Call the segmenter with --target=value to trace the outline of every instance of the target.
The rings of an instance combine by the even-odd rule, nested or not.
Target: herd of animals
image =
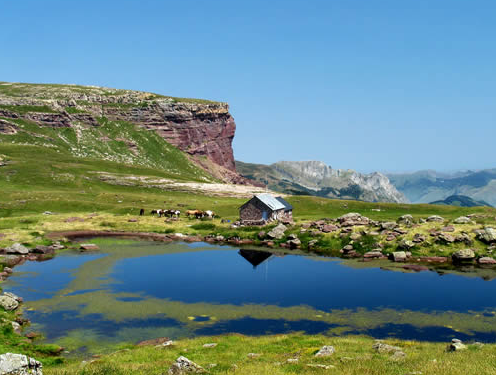
[[[208,210],[204,211],[200,210],[186,210],[185,215],[189,218],[193,217],[197,219],[208,218],[213,219],[215,216],[215,212]],[[181,214],[181,211],[177,210],[159,209],[155,209],[150,212],[151,215],[156,215],[159,217],[168,217],[172,218],[174,217],[179,218]],[[145,209],[142,208],[140,211],[140,216],[145,215]]]

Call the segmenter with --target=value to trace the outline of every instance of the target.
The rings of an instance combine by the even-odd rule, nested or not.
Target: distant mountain
[[[362,174],[352,170],[333,169],[321,161],[281,161],[270,165],[252,164],[236,161],[236,170],[243,176],[264,183],[273,190],[296,195],[311,195],[332,198],[358,200],[374,202],[389,202],[404,203],[408,202],[404,195],[397,191],[386,176],[380,173]]]
[[[468,207],[487,206],[492,207],[491,205],[486,202],[482,201],[477,201],[467,196],[459,195],[453,195],[443,200],[439,200],[437,201],[431,202],[431,204],[444,205],[450,205],[462,207]]]
[[[441,173],[430,170],[401,174],[387,174],[392,184],[413,203],[426,203],[444,200],[449,197],[455,195],[467,196],[477,201],[483,201],[488,202],[491,206],[496,206],[496,169],[489,169],[477,171],[464,171],[451,174]]]

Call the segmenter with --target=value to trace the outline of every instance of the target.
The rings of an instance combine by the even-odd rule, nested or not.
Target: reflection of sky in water
[[[115,303],[128,303],[136,309],[149,297],[186,303],[204,302],[212,306],[246,309],[245,304],[278,306],[282,307],[303,306],[325,311],[364,308],[373,320],[370,310],[380,310],[387,307],[398,310],[449,312],[459,312],[491,310],[496,306],[496,282],[456,275],[440,276],[432,271],[415,274],[387,271],[376,268],[352,269],[336,261],[320,261],[316,258],[288,255],[281,257],[270,254],[250,251],[239,252],[233,248],[202,244],[176,244],[161,245],[141,243],[112,248],[100,247],[109,254],[66,252],[44,263],[28,262],[15,268],[15,274],[3,285],[5,290],[19,294],[28,302],[51,298],[57,294],[61,295],[59,302],[69,298],[87,297],[84,303],[103,303],[94,296],[102,289],[115,294]],[[175,319],[167,317],[167,300],[164,304],[161,315],[115,321],[99,313],[84,315],[72,310],[82,303],[79,299],[70,309],[57,307],[45,312],[28,310],[27,315],[35,324],[42,327],[48,338],[55,339],[74,331],[88,329],[103,338],[118,340],[122,332],[131,332],[136,341],[152,338],[149,333],[171,329],[176,337],[237,332],[247,334],[281,333],[295,331],[304,331],[308,333],[325,333],[330,329],[344,327],[348,333],[370,334],[376,337],[394,336],[400,338],[424,340],[447,340],[452,337],[470,337],[465,333],[457,333],[449,326],[416,327],[408,321],[398,324],[394,319],[366,327],[362,322],[357,327],[345,326],[346,320],[337,324],[305,318],[293,320],[286,310],[273,320],[239,315],[230,320],[212,320],[206,315],[189,316],[188,305],[184,305],[184,318],[177,314]],[[473,332],[479,340],[496,341],[496,332]],[[84,264],[85,272],[79,269]],[[493,316],[486,312],[483,316]]]
[[[188,303],[203,302],[221,304],[266,304],[282,306],[308,305],[322,310],[364,307],[370,309],[389,307],[398,309],[452,311],[482,310],[496,306],[496,282],[453,275],[440,276],[432,272],[425,272],[416,274],[384,271],[378,268],[356,269],[344,266],[337,262],[323,262],[300,256],[273,257],[255,268],[235,251],[214,250],[202,252],[158,255],[146,257],[122,259],[117,262],[110,277],[119,282],[107,285],[115,292],[137,293],[160,298],[166,298]]]
[[[75,278],[74,274],[80,266],[89,261],[101,258],[106,254],[87,254],[68,252],[61,254],[50,260],[42,262],[27,262],[14,268],[14,274],[3,284],[3,288],[23,297],[27,301],[32,301],[49,298],[54,294],[63,289]],[[88,291],[75,291],[72,293],[84,293]]]

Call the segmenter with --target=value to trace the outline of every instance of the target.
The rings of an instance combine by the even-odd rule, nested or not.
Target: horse
[[[195,218],[200,219],[204,217],[204,212],[200,210],[188,210],[187,209],[186,214],[188,217],[195,216]]]
[[[143,216],[145,213],[145,211],[142,207],[140,210],[140,214],[138,215]]]
[[[204,215],[209,218],[212,219],[214,218],[215,214],[213,211],[209,210],[208,210],[204,212]]]

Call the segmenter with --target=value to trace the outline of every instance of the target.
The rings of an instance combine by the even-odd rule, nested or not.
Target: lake
[[[391,263],[366,264],[362,262],[281,252],[197,243],[163,243],[129,240],[95,239],[101,250],[97,252],[64,251],[47,262],[28,262],[15,268],[14,273],[3,285],[4,289],[24,297],[27,317],[32,321],[32,330],[43,332],[48,342],[56,342],[71,350],[91,351],[125,342],[135,342],[160,337],[178,338],[229,333],[253,335],[285,333],[297,331],[330,335],[363,334],[378,338],[393,337],[418,340],[447,341],[454,337],[469,341],[496,342],[496,282],[486,275],[486,280],[474,274],[426,272],[412,273],[386,269]]]

